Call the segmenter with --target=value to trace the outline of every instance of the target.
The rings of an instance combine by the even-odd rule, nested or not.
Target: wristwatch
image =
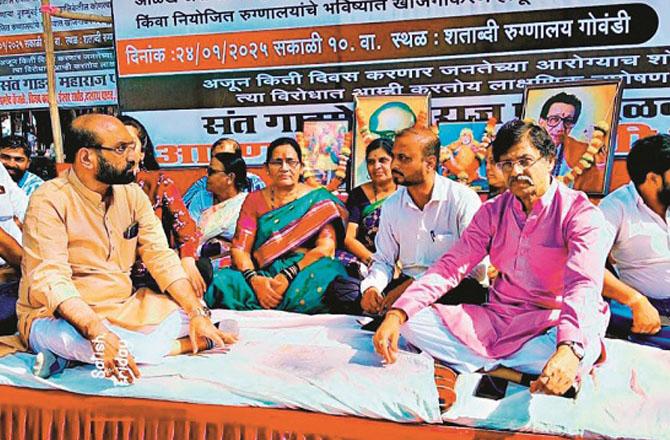
[[[212,317],[211,316],[211,310],[207,307],[202,305],[192,311],[187,315],[190,320],[196,318],[194,317],[202,316],[208,318]]]
[[[569,346],[577,358],[581,361],[582,361],[585,355],[585,353],[584,349],[582,345],[576,342],[572,341],[566,341],[559,344],[559,346],[564,345]]]

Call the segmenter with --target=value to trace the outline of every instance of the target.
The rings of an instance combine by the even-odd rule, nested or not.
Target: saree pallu
[[[378,231],[382,205],[386,198],[384,198],[368,205],[362,210],[361,217],[361,221],[357,230],[357,234],[356,238],[362,243],[364,244],[367,249],[374,253],[376,249],[375,246],[375,238]]]
[[[356,239],[364,245],[369,250],[373,253],[376,251],[375,244],[375,238],[378,231],[382,205],[387,197],[367,205],[361,211],[361,215],[360,222],[357,229],[356,235]],[[338,249],[335,256],[347,267],[350,275],[355,277],[364,278],[362,271],[363,262],[354,255],[348,251]]]
[[[242,205],[246,199],[247,193],[240,193],[235,196],[223,202],[221,202],[209,208],[203,212],[198,223],[198,228],[202,234],[198,249],[198,255],[202,257],[206,257],[210,259],[214,270],[231,266],[231,256],[230,254],[231,244]]]
[[[295,251],[301,247],[311,247],[315,238],[323,227],[331,223],[335,226],[338,242],[343,240],[347,214],[342,203],[325,189],[318,188],[288,204],[264,214],[258,220],[256,236],[252,249],[252,255],[259,269],[257,273],[262,276],[273,277],[283,269],[301,260],[305,254]],[[329,311],[324,298],[328,286],[335,277],[347,275],[345,269],[341,262],[329,257],[323,257],[300,271],[288,287],[281,302],[275,309],[303,313],[323,313]],[[205,301],[210,308],[224,308],[236,310],[248,310],[261,309],[255,294],[240,272],[230,267],[216,272],[213,281],[205,295]]]

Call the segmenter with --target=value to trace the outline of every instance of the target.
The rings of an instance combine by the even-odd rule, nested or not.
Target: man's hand
[[[126,346],[122,342],[117,335],[109,331],[105,331],[90,340],[96,355],[102,357],[104,366],[104,373],[106,378],[115,377],[120,383],[133,383],[135,379],[140,377],[140,372],[135,362],[134,358]]]
[[[543,370],[539,378],[531,383],[530,390],[531,393],[542,393],[552,395],[563,395],[575,382],[580,361],[573,351],[571,347],[567,345],[560,345],[548,361]]]
[[[644,295],[639,295],[634,302],[630,303],[629,306],[631,308],[633,317],[633,324],[631,330],[633,333],[644,334],[654,334],[660,331],[661,327],[661,322],[659,313]]]
[[[395,287],[388,292],[381,303],[380,308],[380,312],[384,313],[390,309],[396,301],[412,283],[414,281],[412,278],[408,278],[400,284]]]
[[[377,330],[373,337],[373,344],[376,352],[382,357],[384,362],[388,364],[394,363],[397,359],[398,347],[398,343],[400,332],[400,327],[407,319],[406,314],[401,310],[395,309],[388,312],[383,322]]]
[[[380,312],[382,303],[384,298],[375,287],[368,287],[363,294],[361,300],[361,308],[366,312],[372,314],[377,314]]]
[[[273,309],[277,307],[282,300],[283,296],[277,292],[276,292],[272,282],[275,281],[271,278],[258,275],[251,279],[250,283],[253,291],[255,293],[259,303],[264,309]]]
[[[211,323],[210,319],[204,316],[196,316],[190,320],[189,327],[189,335],[194,354],[198,353],[198,340],[204,338],[210,339],[217,347],[223,347],[227,344],[235,343],[238,340],[236,336],[219,330]]]
[[[206,284],[203,279],[196,265],[195,259],[192,257],[185,257],[181,259],[182,266],[186,273],[195,293],[198,298],[202,298],[207,288]]]

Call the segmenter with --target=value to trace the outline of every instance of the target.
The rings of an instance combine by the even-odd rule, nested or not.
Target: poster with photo
[[[480,192],[487,192],[489,188],[486,176],[486,147],[481,144],[481,139],[483,138],[486,126],[486,122],[465,122],[461,123],[439,123],[438,130],[441,148],[439,160],[442,175],[465,184]]]
[[[615,142],[621,96],[621,80],[587,80],[573,83],[569,85],[545,85],[528,87],[524,94],[522,118],[531,118],[547,130],[557,148],[555,165],[553,175],[561,178],[567,185],[592,195],[603,195],[608,187],[614,153],[612,146]],[[599,131],[604,134],[602,142],[596,138]],[[592,151],[588,151],[590,147],[595,147]]]
[[[340,153],[345,142],[345,137],[349,129],[349,123],[345,120],[308,120],[304,122],[303,133],[305,144],[305,148],[303,160],[305,167],[310,169],[321,183],[325,185],[333,178],[339,162]]]
[[[353,188],[370,181],[366,165],[365,150],[368,143],[377,138],[384,137],[393,140],[397,133],[416,124],[422,114],[427,127],[427,116],[430,110],[430,94],[424,95],[393,95],[371,96],[354,96],[354,104],[356,119],[352,157],[351,187]]]

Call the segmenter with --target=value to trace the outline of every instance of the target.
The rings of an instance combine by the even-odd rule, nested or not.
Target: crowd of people
[[[33,372],[43,378],[59,373],[74,362],[90,363],[95,349],[102,348],[106,376],[132,382],[140,376],[139,364],[160,362],[163,357],[235,343],[236,335],[217,329],[210,319],[213,307],[237,310],[272,309],[303,313],[347,313],[374,317],[372,344],[386,363],[395,362],[400,334],[412,345],[459,372],[489,371],[501,367],[536,376],[530,391],[562,395],[605,356],[603,340],[606,334],[665,349],[670,348],[670,329],[664,322],[670,315],[670,135],[660,134],[636,141],[626,161],[631,182],[608,195],[596,207],[583,192],[565,186],[553,176],[567,164],[562,144],[579,113],[578,104],[561,97],[547,106],[538,123],[515,120],[502,125],[486,154],[486,174],[491,189],[486,202],[468,186],[440,175],[440,140],[430,128],[409,127],[391,139],[379,138],[365,148],[370,181],[352,190],[345,201],[323,188],[302,183],[303,152],[294,138],[282,137],[269,144],[265,159],[266,183],[248,170],[237,141],[225,137],[213,143],[207,174],[183,195],[155,160],[152,141],[144,126],[132,117],[89,114],[76,118],[66,132],[65,147],[72,168],[47,183],[27,171],[30,160],[25,140],[12,135],[0,141],[0,256],[4,268],[1,301],[3,334],[18,333],[22,348],[37,354]],[[123,342],[133,347],[124,359],[119,355]]]

